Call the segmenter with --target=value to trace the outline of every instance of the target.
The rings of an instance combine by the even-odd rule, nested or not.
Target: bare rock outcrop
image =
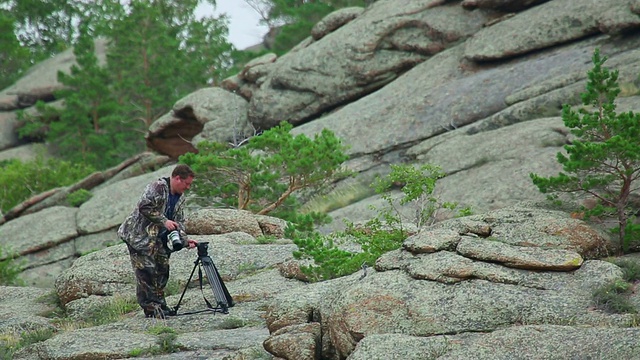
[[[346,359],[372,345],[368,342],[359,344],[370,336],[398,334],[415,338],[418,343],[403,350],[411,352],[412,346],[436,346],[430,338],[451,334],[467,334],[469,348],[473,349],[474,333],[483,332],[489,333],[523,324],[544,326],[565,325],[568,318],[572,319],[572,326],[563,330],[569,333],[585,327],[595,328],[605,326],[615,329],[623,329],[632,316],[614,315],[595,310],[590,294],[599,287],[621,279],[622,273],[617,265],[599,260],[583,260],[583,256],[593,256],[593,249],[604,247],[608,241],[595,231],[591,237],[577,237],[571,232],[564,232],[563,228],[586,226],[581,220],[572,219],[562,212],[521,207],[504,209],[479,216],[443,221],[407,239],[402,249],[384,254],[376,263],[376,272],[340,278],[333,286],[310,284],[305,290],[295,289],[285,297],[307,296],[307,300],[280,306],[275,301],[267,316],[271,336],[265,344],[279,344],[278,348],[286,348],[285,328],[292,327],[293,332],[303,324],[314,324],[322,329],[322,335],[316,337],[316,348],[322,348],[322,354],[313,359],[332,357]],[[603,350],[607,355],[633,353],[638,349]],[[440,355],[459,354],[450,347],[445,347]],[[502,349],[507,357],[516,356],[515,350]]]

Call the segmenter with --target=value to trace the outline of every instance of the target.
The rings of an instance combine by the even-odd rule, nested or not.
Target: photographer
[[[183,164],[177,164],[173,170],[170,178],[162,178],[147,185],[140,199],[131,214],[127,217],[118,230],[118,235],[127,245],[137,282],[136,290],[137,300],[144,312],[146,317],[156,317],[163,318],[169,315],[175,315],[175,311],[167,306],[164,296],[164,289],[169,279],[169,259],[171,251],[178,251],[183,247],[194,248],[198,244],[193,240],[187,239],[184,226],[183,204],[185,199],[181,196],[190,187],[195,175],[191,168]]]

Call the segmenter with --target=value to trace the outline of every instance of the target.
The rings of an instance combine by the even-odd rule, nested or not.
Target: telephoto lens
[[[173,251],[178,251],[182,249],[183,247],[182,241],[181,241],[179,233],[177,230],[173,230],[175,231],[171,231],[168,235],[168,238],[171,242]]]

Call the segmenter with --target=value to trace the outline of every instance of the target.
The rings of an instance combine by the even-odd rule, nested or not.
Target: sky
[[[229,19],[229,41],[238,49],[244,49],[262,42],[262,38],[266,32],[268,28],[259,24],[260,16],[253,9],[242,0],[216,0],[217,6],[214,12],[213,6],[201,4],[196,10],[197,15],[205,15],[226,13]]]

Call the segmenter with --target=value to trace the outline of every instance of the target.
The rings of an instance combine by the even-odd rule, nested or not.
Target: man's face
[[[193,179],[193,177],[189,177],[185,179],[182,179],[178,176],[177,176],[173,178],[173,182],[172,184],[174,193],[183,194],[185,191],[189,189],[192,183]]]

